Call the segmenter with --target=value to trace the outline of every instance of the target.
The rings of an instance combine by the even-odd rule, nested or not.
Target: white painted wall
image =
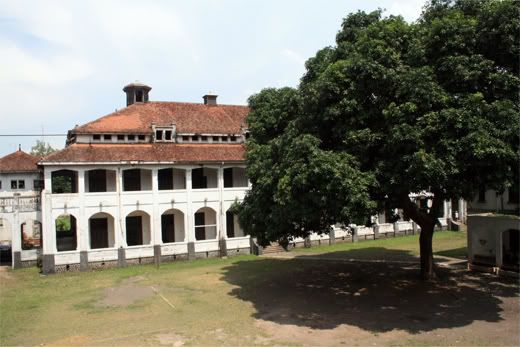
[[[0,192],[0,197],[12,197],[14,193],[18,193],[22,196],[29,195],[33,195],[40,192],[34,189],[34,181],[39,179],[39,173],[1,173],[0,176],[1,185]],[[11,189],[11,180],[24,180],[25,184],[25,189]]]
[[[0,244],[11,244],[12,234],[11,225],[8,220],[7,218],[0,218]]]
[[[169,252],[180,252],[186,248],[186,242],[205,243],[196,249],[218,249],[218,235],[225,235],[225,212],[236,200],[241,201],[249,187],[227,189],[223,192],[223,186],[217,189],[218,183],[223,184],[219,178],[222,174],[223,166],[218,165],[205,167],[205,174],[209,174],[208,183],[216,188],[191,190],[191,168],[200,168],[200,165],[140,165],[139,168],[146,170],[142,182],[143,189],[151,189],[134,192],[122,192],[122,169],[137,167],[128,165],[102,165],[94,163],[90,165],[64,165],[63,167],[50,165],[44,166],[44,176],[49,188],[52,170],[67,169],[77,171],[79,192],[72,194],[53,194],[48,190],[43,192],[42,208],[46,216],[44,226],[44,254],[56,254],[54,218],[64,213],[69,213],[77,217],[78,233],[78,251],[85,250],[103,259],[105,253],[89,249],[90,241],[88,233],[88,218],[100,212],[107,213],[114,217],[113,231],[114,237],[110,236],[110,244],[116,248],[121,246],[127,249],[127,257],[149,254],[153,257],[153,245],[162,243],[161,234],[160,215],[171,208],[179,210],[175,217],[176,243],[170,245],[185,244],[174,249],[164,248]],[[115,192],[85,193],[85,170],[100,169],[112,170],[115,175]],[[136,210],[149,214],[143,218],[143,240],[146,245],[127,248],[126,242],[125,217]],[[210,208],[215,212],[206,214],[206,223],[215,226],[206,228],[208,241],[195,241],[194,213],[203,207]],[[157,171],[166,167],[174,167],[174,188],[182,184],[183,190],[159,191],[157,181]],[[76,260],[75,256],[61,257],[60,262]],[[236,220],[235,228],[239,234],[241,229]],[[144,184],[148,179],[149,185]]]

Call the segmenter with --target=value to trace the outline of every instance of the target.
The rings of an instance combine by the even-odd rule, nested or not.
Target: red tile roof
[[[139,161],[150,162],[211,162],[234,161],[244,161],[245,147],[241,144],[160,144],[157,143],[153,144],[96,144],[92,145],[88,144],[73,144],[60,151],[49,155],[42,160],[43,164],[57,162],[68,163],[101,162]]]
[[[37,172],[38,170],[37,164],[40,158],[24,152],[20,150],[17,151],[0,158],[0,173],[23,172]]]
[[[170,102],[148,102],[133,104],[125,108],[73,129],[71,133],[150,133],[152,123],[159,125],[167,125],[176,124],[178,133],[208,133],[219,134],[240,133],[241,126],[246,127],[246,117],[249,111],[248,106],[226,105],[208,105],[192,103]]]

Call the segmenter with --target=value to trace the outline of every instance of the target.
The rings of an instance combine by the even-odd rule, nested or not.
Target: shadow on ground
[[[235,286],[230,295],[253,304],[256,310],[255,318],[282,324],[289,324],[316,329],[332,329],[344,323],[377,333],[400,329],[413,333],[429,331],[436,329],[466,326],[475,321],[501,322],[501,297],[517,297],[519,288],[516,281],[499,278],[485,274],[469,273],[465,270],[439,269],[439,278],[432,282],[423,282],[418,278],[419,268],[401,263],[345,262],[333,260],[341,258],[349,259],[354,258],[358,250],[331,252],[326,255],[327,261],[315,259],[316,255],[299,255],[292,259],[261,259],[237,262],[224,269],[223,280]],[[407,252],[379,248],[367,249],[373,254],[384,253],[395,259],[415,261]]]

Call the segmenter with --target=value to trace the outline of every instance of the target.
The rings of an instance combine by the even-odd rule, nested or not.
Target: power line
[[[59,136],[67,136],[67,134],[0,134],[0,137],[38,137]]]

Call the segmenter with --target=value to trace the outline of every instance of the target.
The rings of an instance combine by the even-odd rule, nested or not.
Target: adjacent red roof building
[[[27,153],[21,150],[17,151],[0,158],[0,173],[10,173],[33,172],[39,172],[37,164],[40,158]]]

